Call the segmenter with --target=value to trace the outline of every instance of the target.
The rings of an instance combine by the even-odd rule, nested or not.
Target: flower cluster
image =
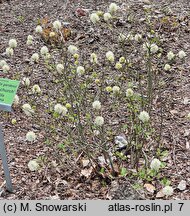
[[[74,55],[74,54],[78,52],[78,48],[76,46],[72,45],[71,44],[68,48],[68,51],[69,53]]]
[[[35,95],[35,93],[39,93],[37,94],[41,93],[41,89],[40,89],[39,85],[35,84],[32,88],[32,91]]]
[[[0,63],[0,68],[2,68],[3,72],[6,73],[10,70],[10,68],[6,61],[5,60],[1,60]]]
[[[57,20],[53,22],[53,28],[57,31],[61,29],[61,22],[58,20]]]
[[[32,35],[28,35],[26,44],[28,45],[32,45],[33,43],[33,36]]]
[[[36,140],[36,135],[33,131],[29,131],[26,135],[26,140],[30,142],[32,142]]]
[[[148,122],[150,118],[149,114],[145,111],[141,111],[143,112],[140,112],[139,117],[140,120],[144,123]]]
[[[38,160],[30,160],[28,163],[28,167],[30,171],[37,171],[39,169],[39,165],[37,161]]]
[[[95,24],[99,22],[100,22],[100,18],[102,15],[105,22],[109,22],[113,17],[113,15],[117,12],[119,8],[115,3],[111,3],[109,6],[108,11],[104,13],[105,12],[99,11],[95,13],[95,12],[91,14],[90,15],[90,19],[93,24]]]
[[[106,58],[109,60],[107,61],[114,62],[114,56],[113,52],[109,51],[106,53]]]
[[[19,103],[19,98],[17,94],[16,94],[14,98],[14,104],[16,107]]]
[[[41,34],[43,31],[42,27],[39,25],[38,25],[35,30],[35,32]]]
[[[94,53],[92,53],[90,57],[90,62],[96,64],[97,64],[98,60],[97,59],[97,55]]]
[[[104,118],[102,116],[98,116],[96,117],[94,122],[96,126],[102,126],[104,123]]]
[[[98,110],[101,109],[101,102],[97,100],[95,101],[94,101],[92,105],[94,109]]]
[[[163,194],[166,196],[171,196],[173,193],[173,188],[170,186],[165,186],[162,190]]]
[[[22,81],[23,85],[28,86],[30,85],[30,79],[28,77],[24,77]]]
[[[132,97],[134,93],[132,89],[130,88],[129,87],[126,91],[126,97]]]
[[[10,39],[9,42],[9,47],[14,49],[15,48],[17,47],[17,43],[16,39]]]
[[[54,108],[55,113],[57,113],[61,115],[66,115],[68,111],[66,107],[58,103],[58,104],[55,105]]]
[[[62,64],[57,64],[56,67],[57,72],[61,74],[64,70],[64,65]]]
[[[79,76],[85,73],[85,68],[82,66],[78,66],[76,71]]]
[[[95,24],[100,21],[100,18],[97,13],[92,13],[90,16],[90,20],[91,20],[93,24]]]
[[[152,160],[150,166],[151,169],[157,171],[159,170],[161,166],[161,162],[157,159],[156,158]]]
[[[30,105],[31,104],[24,104],[22,107],[23,112],[28,116],[33,116],[31,115],[35,112],[34,111]]]
[[[39,54],[38,53],[34,53],[33,55],[32,53],[31,59],[33,62],[38,63],[39,61]]]
[[[116,13],[119,8],[117,5],[118,4],[112,3],[109,5],[109,12],[112,14]]]

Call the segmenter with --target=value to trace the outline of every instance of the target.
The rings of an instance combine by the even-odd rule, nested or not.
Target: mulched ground
[[[51,149],[44,145],[39,139],[37,144],[33,145],[29,145],[25,141],[25,134],[30,129],[39,130],[38,125],[31,124],[23,114],[20,109],[15,109],[12,114],[0,112],[1,116],[0,121],[3,125],[9,163],[13,184],[15,189],[13,195],[3,190],[0,199],[101,199],[112,198],[110,192],[116,186],[112,183],[100,184],[100,179],[93,175],[90,179],[85,179],[80,176],[80,171],[76,165],[72,160],[65,158],[63,167],[58,169],[52,166],[38,174],[30,172],[27,167],[27,163],[35,156],[41,156],[45,153],[54,154]],[[187,53],[187,58],[184,64],[178,67],[169,75],[163,78],[168,85],[163,92],[163,98],[167,98],[163,112],[164,119],[163,124],[163,143],[170,153],[166,160],[167,164],[165,175],[171,179],[173,187],[176,188],[178,184],[182,179],[187,181],[187,189],[182,192],[176,189],[172,198],[175,199],[190,199],[190,150],[189,146],[190,132],[190,127],[189,122],[185,117],[190,111],[190,73],[190,43],[189,39],[190,27],[190,5],[189,1],[152,0],[151,4],[155,9],[155,14],[162,14],[164,10],[171,10],[171,14],[178,16],[180,25],[173,32],[169,31],[167,26],[159,26],[167,42],[167,49],[177,50],[182,49]],[[14,68],[7,76],[12,79],[17,71],[23,77],[30,73],[28,70],[28,60],[36,47],[44,45],[43,41],[39,40],[32,49],[28,49],[26,45],[26,39],[29,34],[33,34],[38,19],[48,17],[48,19],[53,21],[57,19],[68,22],[73,32],[73,36],[68,43],[75,44],[82,51],[84,56],[91,50],[101,53],[105,53],[105,49],[110,47],[114,48],[114,44],[110,44],[110,39],[108,35],[106,40],[99,35],[98,32],[91,29],[91,24],[89,20],[89,14],[94,10],[104,10],[110,1],[84,1],[66,0],[68,1],[50,0],[43,1],[37,0],[30,0],[26,1],[18,0],[12,0],[9,5],[6,1],[0,4],[0,59],[4,58],[4,51],[10,38],[16,38],[22,48],[15,51]],[[130,6],[140,18],[143,7],[148,1],[120,1],[116,1],[124,11]],[[41,84],[47,85],[42,71],[36,66],[34,69],[32,82],[36,84],[40,79]],[[82,8],[87,9],[86,16],[78,17],[75,12],[77,8]],[[155,120],[159,108],[159,100],[155,106]],[[11,123],[12,118],[17,118],[17,123],[14,127]],[[0,177],[0,184],[3,188],[4,182],[3,174]],[[125,185],[126,179],[120,179],[119,184]],[[40,132],[42,141],[44,137],[43,131]],[[17,95],[23,95],[20,89]],[[3,173],[1,163],[0,165],[1,173]],[[25,102],[24,97],[20,103]]]

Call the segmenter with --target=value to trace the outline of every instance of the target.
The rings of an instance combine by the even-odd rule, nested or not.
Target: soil
[[[71,158],[64,158],[64,167],[49,167],[39,172],[30,172],[27,166],[29,160],[37,156],[43,156],[44,153],[48,153],[54,162],[55,155],[51,148],[44,146],[43,142],[45,134],[41,128],[38,143],[30,144],[26,143],[25,138],[26,132],[32,128],[39,132],[38,124],[34,124],[30,123],[30,119],[23,114],[21,108],[14,108],[12,113],[0,112],[0,122],[3,126],[4,140],[6,146],[9,166],[15,193],[10,193],[6,191],[2,164],[0,164],[0,180],[1,192],[0,199],[108,199],[139,199],[154,198],[155,194],[150,194],[146,191],[143,192],[143,197],[131,186],[134,182],[129,183],[129,179],[118,177],[112,184],[110,181],[102,183],[99,177],[93,175],[88,179],[81,177],[80,172],[80,167],[75,164]],[[162,93],[162,97],[155,101],[155,108],[154,113],[156,122],[157,117],[162,111],[163,119],[162,146],[169,151],[169,155],[166,159],[167,165],[163,174],[170,179],[175,190],[171,199],[190,199],[190,149],[189,145],[190,139],[190,127],[189,122],[186,117],[190,110],[190,45],[189,35],[190,31],[190,4],[189,0],[164,0],[136,1],[130,0],[122,1],[115,1],[121,8],[123,14],[125,14],[128,8],[136,12],[136,16],[140,18],[143,12],[143,6],[151,5],[154,9],[156,15],[162,16],[165,11],[177,19],[177,27],[172,28],[171,26],[161,25],[158,20],[155,24],[155,29],[160,28],[160,32],[165,39],[168,50],[184,50],[188,56],[182,65],[176,67],[171,74],[166,73],[162,78],[165,82],[166,86]],[[105,11],[110,1],[106,0],[102,1],[98,0],[83,0],[79,1],[71,0],[42,0],[11,0],[10,2],[4,1],[0,2],[0,59],[6,59],[4,52],[10,38],[17,38],[19,45],[23,49],[16,49],[13,61],[11,62],[7,59],[13,69],[5,76],[0,72],[0,77],[15,78],[15,74],[19,74],[21,79],[26,76],[30,75],[33,84],[39,84],[49,90],[51,98],[55,97],[56,91],[51,91],[47,81],[43,70],[36,65],[33,71],[28,71],[28,66],[29,58],[36,48],[47,44],[42,40],[38,40],[32,48],[28,48],[26,44],[26,39],[29,34],[33,34],[39,19],[46,18],[51,21],[57,20],[67,22],[72,31],[72,35],[65,45],[74,44],[81,50],[84,57],[90,52],[95,51],[100,55],[110,48],[114,50],[116,44],[112,44],[110,36],[105,33],[104,38],[99,35],[98,29],[92,29],[89,14],[94,11],[100,10]],[[176,188],[181,180],[186,180],[187,186],[183,192]],[[20,87],[18,94],[21,99],[20,103],[22,104],[26,102],[24,97],[20,97],[24,93],[24,89]],[[76,12],[77,8],[85,9],[85,15],[81,16]],[[13,118],[17,119],[17,125],[10,124]],[[164,102],[164,107],[161,111],[160,104],[163,98]],[[41,118],[45,115],[42,109],[41,114]],[[44,117],[48,121],[48,115]]]

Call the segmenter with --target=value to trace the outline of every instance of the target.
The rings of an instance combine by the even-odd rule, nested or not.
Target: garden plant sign
[[[0,78],[0,110],[5,111],[11,112],[12,110],[12,108],[11,107],[19,85],[19,81],[15,80],[6,79],[4,78]],[[0,153],[2,161],[4,171],[6,182],[7,190],[11,192],[13,191],[13,189],[10,174],[9,170],[8,165],[5,147],[3,137],[2,127],[0,124]]]

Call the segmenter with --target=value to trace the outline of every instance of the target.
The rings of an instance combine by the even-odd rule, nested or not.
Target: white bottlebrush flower
[[[79,59],[79,54],[77,53],[76,52],[73,56],[76,61]]]
[[[171,196],[173,193],[173,188],[170,186],[165,186],[162,190],[163,194],[166,196]]]
[[[12,119],[11,122],[14,126],[17,122],[17,120],[16,119]]]
[[[101,108],[101,102],[97,100],[92,103],[92,107],[97,110],[100,110]]]
[[[35,95],[35,93],[40,93],[41,91],[40,87],[38,87],[40,86],[36,84],[32,87],[32,91]]]
[[[182,50],[178,52],[178,55],[180,59],[182,59],[186,57],[186,53]]]
[[[26,44],[29,46],[33,44],[33,41],[31,40],[27,40]]]
[[[126,39],[130,41],[134,40],[134,35],[133,37],[132,33],[128,33],[126,37]]]
[[[119,70],[122,68],[122,64],[119,62],[117,62],[115,66],[116,69]]]
[[[142,37],[142,35],[138,33],[134,36],[134,40],[138,42],[141,41]]]
[[[16,94],[14,98],[14,105],[16,105],[16,107],[19,103],[19,98],[17,94]]]
[[[117,11],[119,7],[114,3],[111,3],[109,6],[109,11],[112,15],[113,14]]]
[[[118,37],[118,40],[121,42],[123,42],[127,39],[125,35],[121,33],[120,33]]]
[[[49,52],[48,48],[45,46],[43,46],[40,50],[40,52],[42,56],[46,56]]]
[[[68,48],[68,52],[74,55],[76,52],[77,54],[78,48],[76,46],[72,45],[71,44]]]
[[[10,68],[8,64],[6,64],[2,66],[3,72],[6,73],[10,70]]]
[[[96,64],[97,64],[98,60],[97,62],[97,55],[94,53],[92,53],[90,57],[90,62]]]
[[[31,160],[28,162],[28,166],[29,170],[33,172],[33,171],[37,171],[39,169],[39,165],[36,160]]]
[[[109,51],[106,53],[106,57],[110,62],[114,62],[114,56],[113,52]]]
[[[33,131],[29,131],[26,135],[26,140],[31,142],[35,141],[36,137],[36,135]]]
[[[38,53],[34,53],[31,57],[31,59],[32,61],[37,63],[39,60],[39,54]]]
[[[43,31],[42,27],[39,25],[38,25],[35,30],[36,33],[42,33]]]
[[[139,118],[143,123],[148,122],[150,118],[149,114],[145,111],[142,111],[141,113],[140,111]]]
[[[119,62],[122,64],[126,63],[126,61],[125,56],[124,58],[123,56],[119,58]]]
[[[27,40],[33,40],[33,36],[32,35],[28,35],[27,38]]]
[[[57,64],[56,67],[56,69],[58,73],[62,73],[64,70],[64,65],[62,64]]]
[[[96,14],[98,13],[93,13],[90,15],[90,19],[93,23],[94,24],[95,24],[100,21],[100,19],[98,15]]]
[[[172,67],[168,64],[165,64],[164,69],[165,71],[169,71],[171,68]]]
[[[154,54],[155,53],[157,52],[159,48],[158,47],[157,45],[153,43],[154,44],[151,44],[150,48],[150,52]]]
[[[54,107],[54,110],[56,113],[66,115],[68,111],[66,107],[58,103],[58,105],[57,103]]]
[[[132,97],[134,93],[132,89],[130,88],[129,87],[126,91],[126,97]]]
[[[173,52],[171,51],[170,50],[167,54],[167,57],[170,62],[175,56]]]
[[[161,164],[160,160],[159,160],[155,158],[155,159],[152,160],[150,166],[151,169],[157,171],[160,169],[161,165]]]
[[[23,112],[28,116],[31,116],[34,112],[35,111],[31,108],[30,104],[24,104],[22,107]]]
[[[14,53],[13,48],[8,47],[7,49],[6,47],[6,55],[10,57],[11,55],[12,57]]]
[[[50,32],[49,34],[49,38],[50,36],[51,38],[55,36],[57,34],[54,32]]]
[[[101,116],[97,116],[95,119],[95,123],[94,121],[95,125],[100,126],[102,126],[104,123],[104,118]]]
[[[61,22],[58,20],[57,20],[53,22],[53,28],[57,31],[61,29]]]
[[[9,42],[9,47],[14,49],[15,48],[17,47],[17,43],[16,39],[10,39]]]
[[[84,74],[85,70],[86,69],[82,66],[78,66],[76,71],[79,76],[83,74]]]
[[[108,92],[112,92],[113,88],[110,86],[108,86],[104,89]]]
[[[104,16],[103,14],[104,21],[108,22],[112,17],[110,13],[104,13]]]
[[[118,94],[120,91],[120,87],[118,86],[113,86],[112,90],[113,92],[113,94]]]
[[[1,60],[0,62],[0,66],[1,68],[5,65],[7,64],[5,60]]]
[[[65,106],[68,110],[69,109],[73,106],[69,103],[66,103]]]
[[[28,77],[24,77],[22,82],[25,86],[29,86],[30,84],[30,79]]]
[[[33,44],[33,36],[31,35],[29,35],[27,36],[27,40],[26,44],[30,46],[31,45]]]

